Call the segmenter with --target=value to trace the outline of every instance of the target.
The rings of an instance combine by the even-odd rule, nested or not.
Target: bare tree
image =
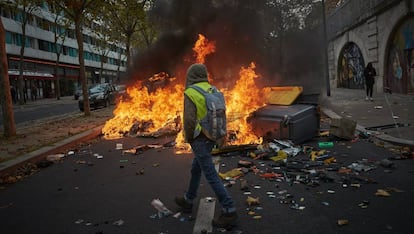
[[[7,56],[5,46],[5,31],[0,17],[0,58],[1,62],[0,71],[0,102],[2,107],[2,111],[4,132],[4,137],[8,138],[16,135],[16,130],[14,118],[14,114],[12,106],[12,101],[10,89],[10,83],[8,73],[8,69]]]

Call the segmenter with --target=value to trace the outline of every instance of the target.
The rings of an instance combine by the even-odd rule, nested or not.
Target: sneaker
[[[370,99],[371,103],[373,100],[372,96]]]
[[[236,212],[224,213],[223,211],[220,216],[217,218],[213,219],[212,224],[215,227],[219,228],[230,229],[235,226],[237,225],[238,216]]]
[[[365,100],[368,101],[369,100],[368,95]]]
[[[191,213],[192,211],[193,204],[189,203],[184,197],[176,197],[175,199],[175,203],[180,207],[182,212],[187,213]]]

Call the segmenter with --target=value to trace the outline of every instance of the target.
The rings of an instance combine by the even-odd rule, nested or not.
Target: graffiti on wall
[[[390,88],[393,92],[397,93],[401,93],[405,94],[414,92],[414,17],[412,16],[402,21],[391,36],[391,38],[387,57],[386,76],[387,74],[385,86]]]
[[[365,66],[361,51],[357,45],[352,42],[348,42],[344,47],[341,52],[339,57],[338,72],[338,87],[356,89],[364,89],[364,68]]]

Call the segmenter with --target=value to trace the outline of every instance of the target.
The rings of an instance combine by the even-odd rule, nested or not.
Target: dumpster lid
[[[268,87],[264,88],[264,90],[266,101],[267,104],[282,105],[291,105],[298,97],[302,92],[304,87],[300,86],[279,86],[277,87]]]

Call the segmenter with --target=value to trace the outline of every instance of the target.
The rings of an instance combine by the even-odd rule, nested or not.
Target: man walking
[[[186,89],[184,93],[184,111],[183,115],[184,135],[185,141],[190,143],[194,156],[191,169],[191,176],[187,191],[184,196],[175,198],[176,204],[185,212],[190,213],[192,210],[193,202],[197,195],[202,172],[215,193],[222,207],[222,214],[212,222],[213,226],[223,228],[229,228],[235,225],[238,218],[233,200],[228,193],[216,171],[213,162],[211,152],[217,142],[207,137],[206,131],[201,127],[200,122],[206,114],[207,110],[205,97],[196,89],[200,88],[205,91],[211,90],[211,86],[208,81],[208,75],[206,66],[202,64],[193,64],[188,68],[187,72]],[[192,88],[196,86],[199,88]]]

